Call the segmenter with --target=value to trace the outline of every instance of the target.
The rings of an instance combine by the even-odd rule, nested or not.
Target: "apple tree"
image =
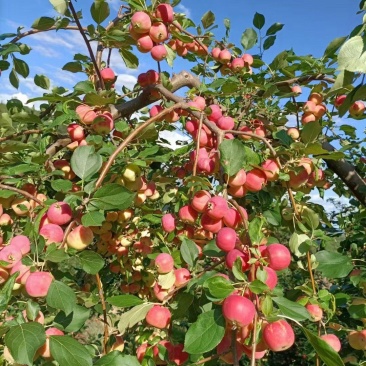
[[[226,35],[221,39],[215,38],[215,15],[208,10],[197,24],[175,8],[179,1],[122,0],[119,12],[113,15],[107,0],[89,1],[91,24],[87,24],[77,2],[70,0],[49,0],[58,13],[58,17],[39,16],[29,29],[0,35],[1,77],[16,88],[31,73],[25,57],[31,50],[26,41],[36,33],[49,32],[60,38],[58,31],[79,32],[86,45],[62,69],[84,76],[72,89],[51,85],[47,75],[35,75],[34,84],[44,89],[44,94],[30,100],[41,104],[32,110],[16,99],[8,100],[0,118],[0,177],[0,357],[5,365],[130,365],[279,365],[286,364],[335,366],[361,363],[366,351],[365,205],[366,199],[364,141],[346,121],[365,119],[365,25],[357,25],[349,36],[332,40],[321,58],[297,55],[289,50],[280,52],[269,64],[264,61],[267,50],[274,46],[283,24],[267,24],[265,16],[256,12],[237,45],[229,42],[230,20],[225,20]],[[110,66],[111,53],[118,54],[128,68],[137,68],[142,57],[148,57],[151,68],[141,73],[134,88],[115,88],[117,76]],[[324,196],[329,188],[348,201],[345,206],[335,202],[332,213],[310,200],[313,193]],[[172,150],[159,133],[170,130],[190,138]],[[178,57],[187,68],[173,75],[171,67]],[[365,0],[359,4],[361,14],[366,10]]]

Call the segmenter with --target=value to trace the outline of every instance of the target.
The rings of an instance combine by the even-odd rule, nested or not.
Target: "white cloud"
[[[42,46],[43,45],[34,45],[36,46],[32,46],[32,50],[34,50],[38,52],[44,57],[55,58],[60,56],[60,55],[54,48]]]
[[[120,10],[119,9],[122,4],[120,0],[108,0],[109,3],[111,8],[116,11]]]
[[[339,197],[334,191],[330,190],[326,190],[324,195],[324,199],[321,198],[319,194],[314,191],[310,194],[311,197],[310,202],[317,204],[318,204],[324,207],[325,212],[329,213],[337,209],[336,208],[334,204],[335,203],[330,202],[329,199],[334,199],[341,204],[348,204],[348,199],[344,197]]]
[[[179,12],[184,13],[189,19],[191,16],[191,10],[185,6],[181,4],[180,4],[175,8],[179,10]]]
[[[135,76],[127,74],[118,74],[118,76],[117,80],[115,84],[115,87],[118,93],[122,92],[121,91],[122,86],[125,86],[130,89],[133,89],[133,87],[136,83],[137,82],[137,78]]]
[[[172,131],[164,130],[166,131],[161,131],[159,134],[159,138],[162,138],[170,142],[168,143],[170,144],[159,142],[158,143],[162,146],[167,147],[173,150],[182,147],[182,144],[178,144],[178,141],[186,141],[184,142],[191,140],[191,137],[184,134],[180,131],[178,130]]]
[[[23,104],[29,107],[33,107],[38,108],[41,103],[42,102],[36,102],[28,103],[27,105],[27,101],[31,98],[29,96],[21,92],[17,92],[19,93],[9,94],[0,94],[0,103],[4,103],[6,104],[8,100],[12,99],[16,99],[20,100]]]

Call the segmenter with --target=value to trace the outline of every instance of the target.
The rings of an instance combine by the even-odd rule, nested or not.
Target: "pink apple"
[[[50,222],[54,224],[60,225],[64,225],[70,222],[72,218],[72,212],[71,208],[68,203],[64,202],[58,202],[52,204],[47,211],[47,217]]]
[[[47,272],[32,272],[34,273],[30,273],[26,281],[25,285],[25,289],[28,295],[32,297],[46,297],[50,286],[53,280],[53,277],[51,273]]]

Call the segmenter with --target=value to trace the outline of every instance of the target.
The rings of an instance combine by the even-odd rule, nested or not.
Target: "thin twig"
[[[20,189],[4,184],[0,184],[0,188],[3,189],[13,191],[36,202],[43,207],[45,207],[45,204],[40,200],[36,197],[26,191]]]
[[[84,29],[81,25],[74,7],[71,0],[70,0],[69,5],[69,7],[73,15],[75,21],[83,38],[86,45],[96,73],[98,78],[99,86],[102,90],[103,89],[105,88],[103,79],[102,79],[99,67],[98,66],[92,49],[84,31]]]
[[[257,342],[256,343],[257,333],[256,335],[257,329],[257,323],[258,319],[257,317],[257,313],[256,311],[254,318],[253,328],[252,337],[252,341],[251,360],[251,366],[255,366],[256,362],[256,358],[255,357]]]
[[[103,354],[104,356],[107,352],[107,345],[109,337],[108,320],[107,315],[107,311],[102,282],[100,277],[99,274],[96,274],[96,279],[98,288],[98,292],[100,297],[102,308],[103,313],[104,329],[103,350]]]
[[[235,328],[236,329],[232,329],[231,338],[231,346],[233,357],[233,365],[235,366],[239,366],[239,359],[236,345],[237,341],[236,339],[237,337],[237,329]]]
[[[200,116],[198,131],[197,135],[196,150],[196,154],[193,166],[193,171],[192,175],[193,177],[196,176],[197,170],[198,157],[199,153],[200,145],[200,140],[202,128],[203,122],[203,113],[201,113],[201,118]]]
[[[39,129],[35,130],[29,130],[15,133],[11,135],[9,135],[5,137],[0,138],[0,142],[6,141],[24,135],[38,134],[42,133],[42,130],[38,130]]]
[[[148,126],[153,123],[158,121],[162,117],[169,113],[175,109],[183,107],[181,103],[177,103],[177,104],[165,109],[155,116],[149,119],[140,125],[132,132],[129,135],[118,147],[109,158],[96,183],[95,190],[99,188],[103,181],[106,175],[110,169],[114,161],[120,152],[137,136]]]

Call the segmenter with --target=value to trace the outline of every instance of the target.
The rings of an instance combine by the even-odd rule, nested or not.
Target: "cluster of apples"
[[[200,56],[205,56],[208,52],[208,51],[207,47],[203,44],[199,44],[196,42],[190,42],[186,43],[178,39],[171,39],[168,44],[174,52],[175,50],[179,56],[183,57],[187,55],[189,51],[190,52]]]
[[[263,121],[262,121],[258,119],[254,119],[249,125],[246,125],[239,128],[239,131],[251,133],[261,137],[265,137],[267,133],[267,131],[264,125]],[[241,135],[239,135],[241,139],[246,140],[251,140],[252,138],[251,136]]]
[[[231,54],[230,50],[226,49],[222,49],[218,47],[212,48],[211,54],[214,60],[222,64],[220,70],[223,75],[226,75],[232,73],[240,73],[244,70],[246,72],[252,73],[252,69],[251,66],[254,62],[253,57],[249,54],[244,54],[240,57],[233,58],[232,54]]]
[[[170,36],[168,27],[174,20],[174,12],[172,6],[168,4],[159,4],[154,13],[150,14],[146,12],[140,11],[135,12],[132,16],[129,28],[129,34],[136,42],[137,49],[144,54],[150,52],[153,59],[157,61],[161,61],[167,57],[167,50],[164,44],[164,42],[168,40]]]
[[[183,351],[184,345],[179,343],[174,345],[167,340],[161,340],[154,344],[150,344],[147,342],[142,343],[137,349],[136,352],[139,362],[142,362],[147,352],[147,351],[151,350],[152,355],[155,363],[159,365],[166,365],[167,363],[159,358],[159,350],[158,345],[163,346],[167,351],[167,356],[168,360],[176,365],[182,365],[189,359],[189,354]]]
[[[307,102],[304,103],[303,108],[304,113],[301,118],[301,121],[304,125],[311,122],[317,121],[326,113],[327,109],[326,105],[323,103],[323,97],[321,94],[317,93],[311,93],[309,97]]]
[[[79,118],[80,122],[87,126],[97,134],[102,135],[108,135],[114,128],[114,121],[112,115],[109,111],[103,110],[95,109],[85,104],[81,104],[75,110]],[[71,138],[79,142],[78,147],[85,137],[84,129],[80,126],[75,126],[73,125],[68,127],[68,132]],[[80,137],[83,136],[83,138]]]
[[[64,231],[63,227],[70,223],[73,218],[73,213],[69,204],[61,201],[51,204],[44,216],[41,219],[39,231],[40,235],[44,237],[46,246],[54,243],[59,244],[63,242],[64,238]],[[65,239],[68,247],[79,251],[84,249],[93,242],[94,236],[91,229],[82,225],[78,225],[72,229]]]
[[[365,110],[365,104],[361,101],[355,101],[349,108],[349,114],[353,117],[359,117],[363,115]],[[347,95],[340,95],[335,98],[334,104],[336,108],[339,108],[344,102],[347,97]]]
[[[14,289],[19,289],[23,286],[27,295],[31,297],[44,297],[47,295],[49,287],[53,279],[52,273],[41,271],[31,272],[31,267],[23,264],[22,262],[22,258],[28,255],[31,250],[31,244],[29,238],[23,235],[15,235],[7,245],[3,245],[0,250],[0,261],[2,261],[0,267],[0,284],[5,282],[9,276],[18,272]]]

